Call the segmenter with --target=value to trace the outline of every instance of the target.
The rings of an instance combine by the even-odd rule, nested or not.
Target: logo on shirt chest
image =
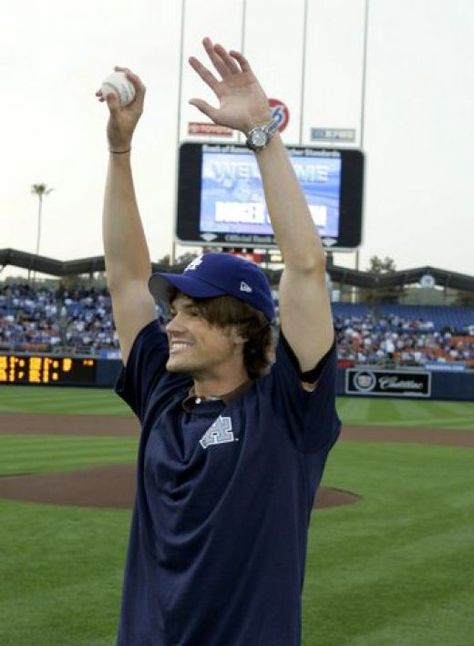
[[[236,441],[232,429],[232,421],[230,417],[225,417],[219,416],[209,428],[199,441],[202,447],[206,449],[211,445],[215,445],[232,442]]]

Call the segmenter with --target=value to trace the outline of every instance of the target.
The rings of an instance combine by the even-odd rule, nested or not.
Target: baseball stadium
[[[343,424],[342,436],[331,453],[311,518],[303,602],[304,646],[435,645],[468,646],[473,635],[471,558],[473,549],[474,475],[472,451],[474,443],[474,309],[468,305],[474,291],[474,278],[425,267],[409,272],[390,272],[377,275],[329,266],[332,289],[340,298],[331,304],[339,343],[338,412]],[[2,509],[0,643],[7,645],[99,646],[113,643],[118,618],[125,555],[135,484],[135,464],[139,430],[138,421],[112,390],[120,362],[107,289],[103,285],[103,258],[64,263],[11,250],[2,251],[2,262],[51,276],[51,280],[7,281],[0,285],[0,505]],[[405,304],[416,297],[419,302],[439,304]],[[268,270],[273,283],[279,274]]]
[[[454,2],[342,0],[257,0],[101,1],[93,5],[48,0],[40,3],[12,3],[4,13],[4,114],[0,267],[0,646],[472,646],[474,642],[474,278],[472,262],[472,82],[474,3],[462,0]]]

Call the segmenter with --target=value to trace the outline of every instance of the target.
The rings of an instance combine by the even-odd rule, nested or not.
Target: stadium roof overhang
[[[331,280],[340,284],[369,289],[385,289],[391,287],[402,287],[406,285],[419,284],[422,277],[426,275],[432,276],[436,285],[464,291],[474,292],[474,277],[429,266],[412,269],[381,274],[375,274],[337,266],[333,266],[327,269]],[[104,256],[98,256],[74,260],[62,261],[12,249],[1,249],[0,254],[0,262],[1,268],[9,265],[57,277],[73,275],[91,274],[105,271]],[[183,266],[170,267],[152,263],[152,271],[181,271]],[[270,277],[276,279],[280,272],[267,271]]]

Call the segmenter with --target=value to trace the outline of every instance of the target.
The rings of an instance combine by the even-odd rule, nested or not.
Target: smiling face
[[[171,304],[170,309],[173,317],[166,327],[169,344],[169,357],[166,367],[170,372],[186,372],[193,376],[195,380],[215,381],[217,385],[222,382],[223,393],[229,388],[228,380],[237,379],[237,386],[246,374],[243,362],[243,346],[245,342],[233,327],[222,328],[211,324],[202,317],[196,304],[192,299],[178,292]]]

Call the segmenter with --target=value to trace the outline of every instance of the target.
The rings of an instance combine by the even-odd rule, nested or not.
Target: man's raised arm
[[[324,252],[303,193],[297,179],[280,136],[276,133],[265,148],[255,153],[262,178],[266,201],[272,225],[285,265],[280,284],[280,317],[282,331],[298,359],[302,372],[313,369],[330,348],[334,339],[334,333],[329,298],[326,286]],[[240,130],[246,135],[255,127],[267,125],[271,119],[267,98],[244,56],[236,51],[228,51],[206,38],[202,43],[220,79],[193,57],[189,61],[192,67],[214,92],[221,104],[217,109],[200,99],[193,99],[189,101],[216,123]]]
[[[115,94],[104,95],[99,91],[97,95],[101,101],[106,101],[110,112],[107,132],[110,154],[103,209],[103,236],[107,283],[112,299],[114,319],[119,338],[123,362],[126,363],[135,337],[142,328],[156,317],[156,313],[153,299],[148,289],[148,281],[151,271],[150,257],[136,201],[131,168],[130,154],[133,132],[143,110],[145,88],[137,76],[121,68],[115,70],[125,71],[129,79],[135,87],[136,95],[132,103],[125,107],[121,107]]]

